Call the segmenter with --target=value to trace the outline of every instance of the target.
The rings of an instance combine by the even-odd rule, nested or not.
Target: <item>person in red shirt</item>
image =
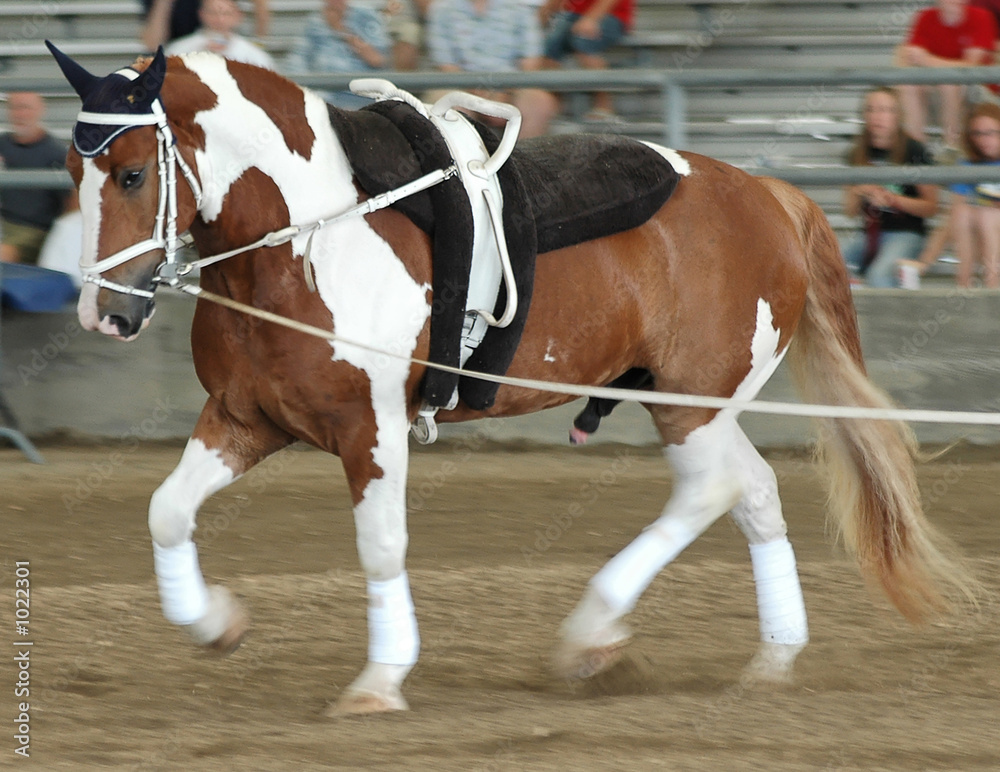
[[[581,66],[586,69],[606,69],[608,65],[603,53],[615,44],[632,28],[634,13],[634,0],[546,0],[539,12],[541,22],[546,28],[544,53],[547,67],[558,68],[558,62],[572,52]],[[593,109],[588,114],[588,119],[598,121],[616,120],[611,94],[597,91],[594,95]]]
[[[978,66],[991,63],[997,36],[997,25],[992,13],[982,8],[970,6],[968,0],[938,0],[936,7],[924,10],[917,15],[907,41],[897,52],[897,65],[919,67],[959,67]],[[940,117],[945,147],[958,148],[961,134],[961,119],[966,87],[958,85],[925,86],[908,84],[899,87],[904,113],[904,125],[909,135],[922,142],[926,142],[927,99],[933,88],[940,94]]]
[[[1000,0],[971,0],[970,4],[974,7],[977,7],[985,9],[992,13],[998,26],[998,35],[1000,35]]]

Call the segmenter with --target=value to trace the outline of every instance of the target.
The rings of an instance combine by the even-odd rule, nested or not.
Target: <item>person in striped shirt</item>
[[[542,62],[542,33],[534,10],[520,0],[435,0],[430,7],[426,32],[430,60],[436,69],[447,72],[459,71],[489,73],[540,69]],[[480,96],[516,105],[522,114],[521,137],[539,136],[546,133],[550,122],[559,109],[558,99],[550,92],[535,88],[517,89],[507,92],[495,88],[484,74],[483,88],[474,90]],[[434,101],[439,94],[428,94],[427,101]]]

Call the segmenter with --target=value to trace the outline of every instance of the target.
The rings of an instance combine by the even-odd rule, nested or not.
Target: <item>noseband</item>
[[[82,280],[116,292],[148,298],[153,298],[153,291],[120,284],[103,278],[101,274],[130,260],[155,249],[164,249],[165,261],[157,268],[157,275],[177,265],[176,252],[186,242],[177,236],[177,177],[176,170],[179,166],[195,198],[196,209],[200,210],[202,202],[202,191],[199,181],[176,148],[176,140],[170,128],[161,101],[157,99],[152,102],[152,113],[133,115],[80,111],[77,120],[84,123],[123,126],[156,125],[157,159],[159,183],[157,213],[151,237],[115,253],[93,264],[81,266]]]

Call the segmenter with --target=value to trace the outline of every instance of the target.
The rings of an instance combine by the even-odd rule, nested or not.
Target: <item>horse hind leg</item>
[[[756,590],[761,639],[758,650],[744,672],[751,682],[791,683],[794,661],[808,641],[807,617],[793,550],[787,536],[787,527],[783,516],[775,474],[738,426],[730,454],[732,466],[738,470],[745,492],[730,514],[748,540]]]
[[[170,622],[185,628],[197,643],[228,653],[237,648],[248,626],[247,615],[228,590],[220,586],[207,586],[199,566],[196,544],[192,539],[197,511],[206,499],[231,483],[241,474],[271,453],[290,443],[290,438],[275,428],[262,426],[258,432],[233,420],[217,400],[209,398],[178,465],[151,497],[149,511],[149,527],[153,541],[154,565],[163,614]]]
[[[732,413],[722,411],[705,423],[704,412],[652,407],[651,411],[665,439],[676,435],[681,441],[666,445],[664,453],[675,471],[675,481],[671,496],[660,517],[595,575],[579,604],[562,625],[560,642],[553,663],[557,674],[569,678],[587,678],[611,666],[619,657],[630,636],[621,619],[633,609],[638,599],[659,571],[675,558],[716,520],[732,508],[743,497],[739,478],[730,472],[728,450],[737,427]],[[691,423],[703,422],[685,435],[676,429],[686,421]]]

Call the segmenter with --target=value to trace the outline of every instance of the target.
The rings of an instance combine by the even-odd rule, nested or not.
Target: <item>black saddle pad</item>
[[[643,224],[669,199],[680,177],[662,155],[641,142],[618,135],[569,134],[542,137],[520,141],[512,154],[532,212],[519,215],[533,218],[538,237],[537,252],[542,253],[627,230]],[[368,110],[349,112],[331,110],[333,121],[363,187],[371,194],[381,193],[419,176],[420,168],[405,141],[387,119]],[[393,204],[427,232],[433,232],[433,216],[427,192]]]
[[[641,142],[617,135],[557,135],[524,140],[518,144],[512,156],[518,167],[535,220],[539,254],[634,228],[646,222],[668,199],[678,183],[679,175],[661,154]]]

